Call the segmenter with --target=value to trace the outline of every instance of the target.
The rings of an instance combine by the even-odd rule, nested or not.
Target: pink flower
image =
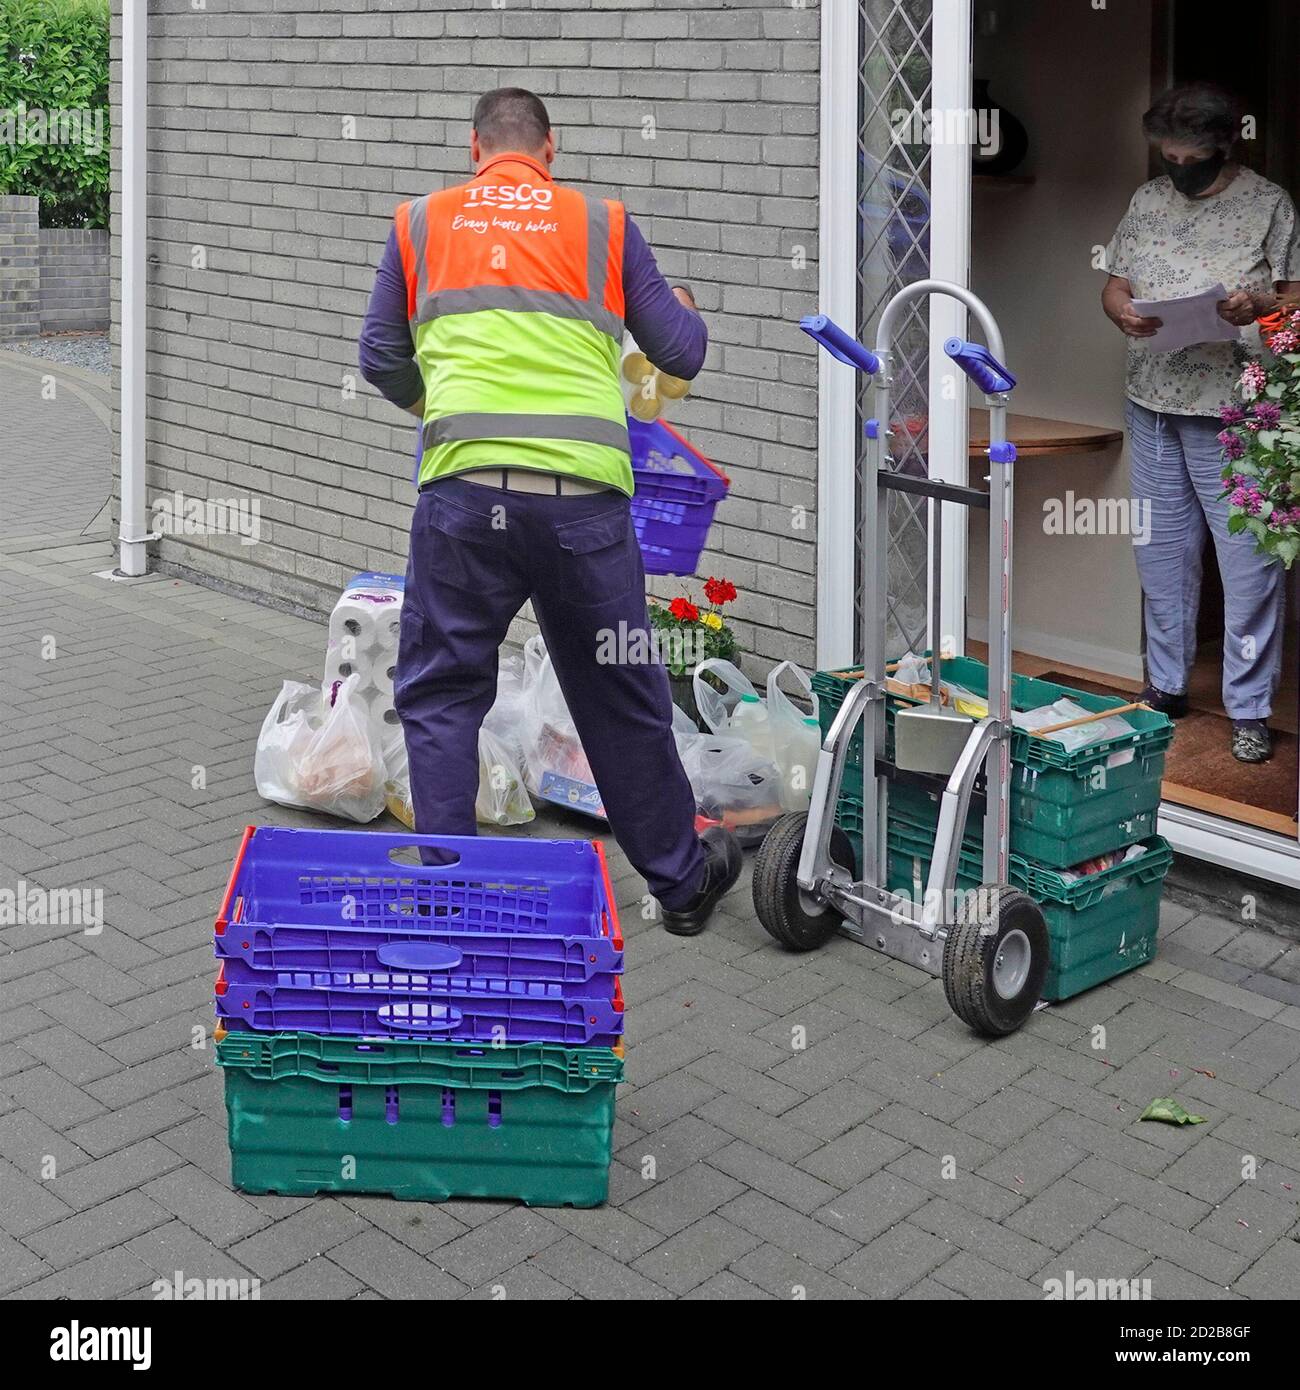
[[[1244,369],[1239,380],[1238,385],[1244,399],[1251,402],[1257,397],[1267,384],[1267,375],[1261,364],[1257,362],[1250,362]]]
[[[1222,423],[1227,426],[1235,425],[1241,423],[1245,417],[1245,412],[1241,407],[1234,404],[1230,404],[1222,407],[1219,412],[1219,416]]]
[[[1223,447],[1225,457],[1231,461],[1242,458],[1247,452],[1245,444],[1239,436],[1229,430],[1225,430],[1217,436],[1219,441]]]
[[[1281,417],[1281,408],[1276,404],[1269,401],[1258,401],[1252,407],[1252,414],[1259,427],[1269,429],[1277,425]]]
[[[1269,345],[1272,351],[1276,355],[1296,352],[1300,347],[1300,333],[1293,329],[1287,328],[1273,334],[1269,340]]]

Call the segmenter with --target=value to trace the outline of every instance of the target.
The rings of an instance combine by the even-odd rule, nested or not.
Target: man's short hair
[[[491,152],[504,150],[535,151],[544,145],[551,128],[548,112],[540,98],[530,91],[520,88],[501,88],[485,94],[477,102],[473,117],[473,127],[484,150]]]
[[[1168,140],[1206,148],[1231,149],[1240,134],[1240,108],[1235,98],[1223,88],[1209,82],[1188,82],[1171,88],[1158,98],[1142,118],[1144,132],[1151,141]]]

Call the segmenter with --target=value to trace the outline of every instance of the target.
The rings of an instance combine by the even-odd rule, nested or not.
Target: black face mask
[[[1205,159],[1191,163],[1176,164],[1162,157],[1162,164],[1176,190],[1187,197],[1196,197],[1212,186],[1226,162],[1226,156],[1218,151]]]

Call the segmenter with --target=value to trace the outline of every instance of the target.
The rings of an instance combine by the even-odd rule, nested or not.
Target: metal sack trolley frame
[[[1007,402],[1016,380],[1002,364],[1004,349],[997,322],[981,300],[960,285],[925,279],[900,290],[883,309],[874,352],[822,315],[803,318],[800,326],[835,358],[873,376],[875,417],[865,425],[870,446],[863,512],[863,670],[832,722],[819,755],[808,812],[787,815],[768,833],[754,867],[753,894],[757,914],[769,933],[791,950],[814,950],[841,929],[868,946],[941,977],[950,1006],[964,1022],[987,1037],[1011,1033],[1032,1013],[1048,969],[1050,944],[1042,912],[1028,895],[1008,885],[1008,836],[1011,736],[1011,600],[1014,445],[1006,438]],[[897,473],[888,468],[894,330],[908,301],[932,295],[948,295],[964,304],[979,323],[988,347],[951,337],[943,349],[983,394],[990,416],[989,491]],[[939,648],[942,508],[946,503],[989,511],[989,681],[987,714],[978,720],[943,705]],[[886,762],[888,677],[885,658],[889,520],[882,493],[906,492],[928,499],[930,550],[928,586],[932,644],[929,700],[894,712],[894,757]],[[928,881],[922,903],[888,889],[887,819],[890,780],[899,775],[943,788]],[[853,845],[835,822],[851,741],[863,725],[862,864],[856,866]],[[960,850],[980,774],[984,774],[983,887],[974,892],[955,892]]]

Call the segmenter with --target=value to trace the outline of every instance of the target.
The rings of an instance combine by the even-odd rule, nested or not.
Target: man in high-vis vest
[[[484,95],[475,108],[470,149],[475,175],[469,182],[400,205],[378,273],[361,340],[361,372],[387,399],[421,420],[419,494],[413,519],[395,693],[408,751],[416,825],[420,833],[474,835],[479,726],[495,699],[499,648],[515,615],[530,600],[615,836],[661,906],[667,930],[693,936],[740,874],[741,854],[734,836],[715,826],[696,836],[694,797],[676,751],[666,669],[639,657],[649,650],[643,564],[628,509],[634,486],[619,369],[624,325],[653,364],[670,375],[692,379],[703,365],[708,335],[688,290],[670,288],[622,204],[557,184],[550,173],[556,142],[542,101],[519,88]],[[629,660],[610,663],[610,633]]]

